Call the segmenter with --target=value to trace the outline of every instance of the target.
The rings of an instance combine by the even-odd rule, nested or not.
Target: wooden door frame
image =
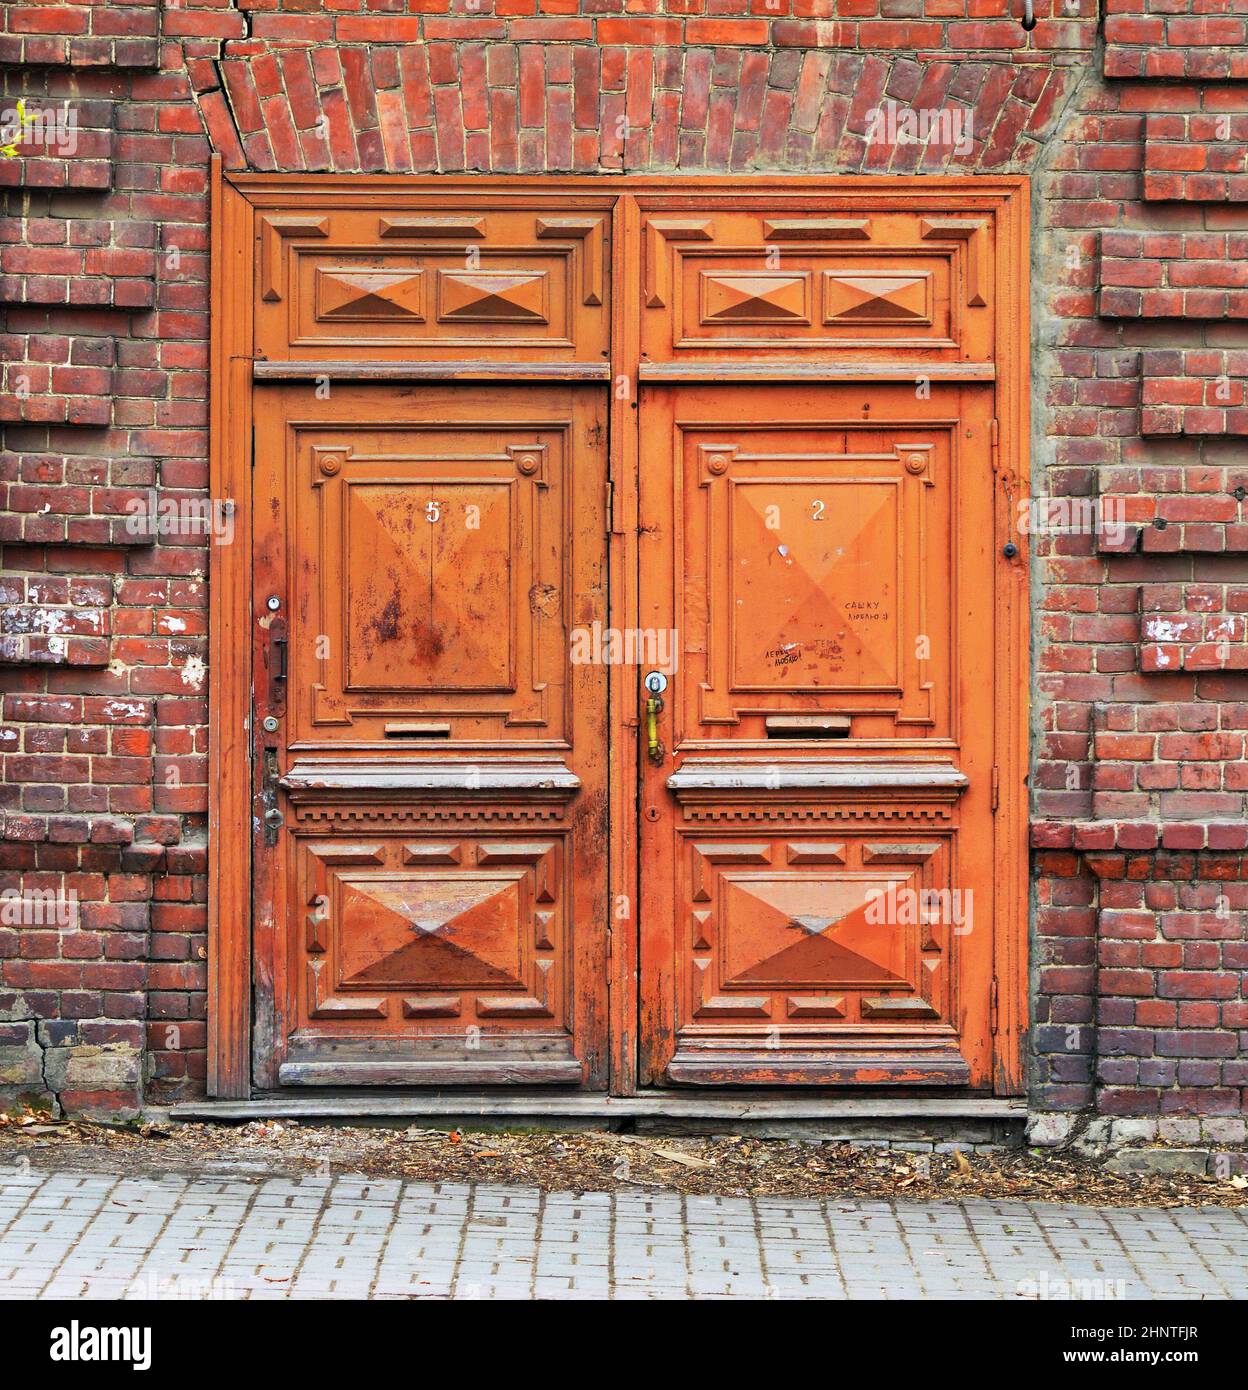
[[[612,259],[612,380],[630,382],[628,396],[612,390],[608,468],[614,496],[608,555],[612,624],[637,627],[637,512],[639,321],[628,309],[641,302],[641,201],[661,197],[666,208],[704,206],[750,194],[817,201],[829,211],[888,205],[991,214],[997,223],[995,272],[997,552],[1013,541],[1020,554],[996,565],[995,606],[999,656],[995,694],[997,814],[994,824],[998,911],[994,923],[995,1095],[1022,1094],[1027,1010],[1028,871],[1027,797],[1030,660],[1028,547],[1014,520],[1029,479],[1029,180],[1024,176],[685,176],[619,175],[541,176],[225,174],[219,155],[213,157],[211,189],[211,298],[210,495],[233,503],[233,544],[211,548],[209,632],[208,1094],[220,1098],[248,1098],[251,1085],[252,965],[250,716],[252,687],[248,634],[252,623],[250,469],[253,390],[254,245],[257,201],[280,198],[285,206],[310,205],[328,195],[385,193],[399,202],[436,193],[550,195],[552,202],[574,192],[614,193]],[[636,679],[630,667],[608,665],[610,826],[609,891],[612,903],[625,896],[635,909],[627,920],[613,920],[609,952],[610,1094],[628,1096],[637,1092],[638,923]],[[912,378],[919,364],[905,363],[904,378]]]

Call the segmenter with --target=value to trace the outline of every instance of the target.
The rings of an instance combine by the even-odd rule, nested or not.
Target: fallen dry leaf
[[[679,1151],[655,1146],[650,1151],[657,1156],[689,1168],[700,1169],[710,1169],[716,1166],[713,1161],[696,1157]]]

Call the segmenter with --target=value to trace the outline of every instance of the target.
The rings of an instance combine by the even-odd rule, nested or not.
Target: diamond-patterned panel
[[[308,905],[303,936],[306,1017],[323,1021],[379,1020],[401,1031],[406,1020],[421,1019],[435,1031],[463,1025],[428,1023],[438,1019],[555,1020],[566,996],[563,859],[559,837],[443,836],[419,839],[382,835],[366,840],[320,836],[302,841],[300,895]]]
[[[704,273],[702,277],[702,322],[707,323],[738,324],[787,323],[804,324],[810,322],[807,300],[809,275],[777,272],[761,272],[750,274]]]
[[[949,924],[937,921],[948,868],[945,843],[937,839],[862,840],[852,835],[834,844],[806,837],[697,839],[688,842],[692,923],[686,959],[693,1019],[700,1025],[731,1019],[796,1019],[841,1018],[853,1023],[867,1020],[868,1001],[877,1018],[894,1008],[898,1017],[927,1019],[944,1016],[948,958],[955,938]]]
[[[890,324],[912,323],[923,326],[931,321],[930,276],[893,273],[881,270],[852,273],[826,271],[824,275],[824,323]]]
[[[826,870],[818,874],[781,874],[725,873],[723,885],[724,961],[725,977],[720,986],[818,987],[839,988],[849,985],[904,985],[904,950],[899,932],[882,932],[879,926],[867,921],[868,894],[904,882],[904,878],[875,876],[834,877]]]
[[[406,319],[424,322],[423,272],[419,270],[354,270],[320,267],[317,274],[317,320],[368,322],[391,319]]]
[[[505,484],[414,484],[406,485],[360,485],[351,487],[348,514],[348,559],[351,578],[347,612],[348,686],[355,689],[505,689],[511,686],[511,493]]]
[[[341,904],[341,985],[404,988],[523,987],[519,949],[522,869],[488,876],[468,874],[345,879]]]
[[[735,689],[806,689],[823,687],[888,687],[896,684],[898,599],[895,576],[898,526],[896,489],[885,484],[831,482],[755,483],[735,487],[732,494],[732,676]]]
[[[455,272],[439,271],[440,299],[440,320],[445,322],[506,323],[543,323],[547,321],[546,292],[546,274],[542,272]]]

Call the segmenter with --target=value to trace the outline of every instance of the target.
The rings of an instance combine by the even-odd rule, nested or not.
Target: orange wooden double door
[[[844,180],[738,183],[278,180],[255,176],[231,187],[251,285],[250,718],[253,1086],[566,1086],[628,1093],[643,1087],[888,1085],[1017,1090],[1024,962],[1025,538],[1015,533],[1023,423],[1025,189],[1020,180]]]

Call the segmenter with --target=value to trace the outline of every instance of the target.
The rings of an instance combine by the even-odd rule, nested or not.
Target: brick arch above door
[[[264,42],[227,42],[220,61],[188,57],[187,68],[210,140],[229,171],[582,173],[638,171],[904,173],[1027,172],[1060,120],[1081,68],[1056,63],[1056,52],[1032,51],[1022,61],[996,50],[949,55],[937,42],[930,53],[900,44],[896,51],[842,50],[830,22],[649,19],[641,17],[542,19],[324,16],[265,15]],[[954,138],[907,140],[907,122],[934,111],[974,117]]]

